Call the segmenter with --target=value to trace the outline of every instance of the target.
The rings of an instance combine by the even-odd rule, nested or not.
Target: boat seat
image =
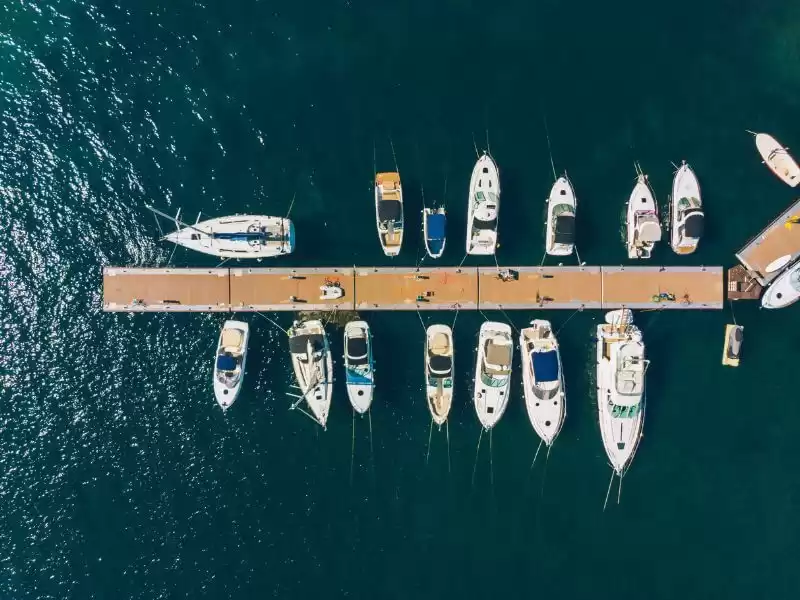
[[[432,354],[441,355],[450,355],[450,348],[449,337],[443,333],[436,333],[431,341],[430,350]]]
[[[227,349],[230,348],[234,348],[237,352],[241,348],[243,341],[243,332],[237,329],[224,329],[222,336],[221,345]]]

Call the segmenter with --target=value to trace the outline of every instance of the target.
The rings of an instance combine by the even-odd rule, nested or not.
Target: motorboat
[[[249,334],[249,325],[242,321],[228,320],[224,324],[219,337],[213,372],[213,387],[217,403],[225,411],[235,402],[241,390],[244,376]]]
[[[441,257],[445,249],[446,237],[446,212],[443,206],[435,209],[429,208],[424,208],[423,213],[423,232],[426,250],[428,256],[433,259]]]
[[[564,380],[558,343],[550,322],[545,320],[533,320],[529,327],[522,329],[520,333],[520,347],[522,354],[523,388],[527,412],[532,425],[537,434],[547,446],[551,445],[561,430],[566,414],[566,401]]]
[[[466,243],[466,253],[472,255],[494,255],[496,250],[498,238],[498,226],[500,195],[500,187],[499,172],[496,164],[490,155],[484,152],[478,159],[473,169],[470,181]]]
[[[674,174],[671,199],[671,248],[678,254],[690,254],[695,251],[704,231],[704,214],[699,183],[694,172],[684,160],[681,165]]]
[[[239,215],[215,218],[202,221],[198,220],[193,224],[186,224],[180,220],[180,210],[174,218],[150,206],[146,206],[152,212],[175,222],[176,230],[164,236],[163,240],[206,254],[227,259],[260,259],[287,255],[293,252],[295,244],[295,236],[293,222],[287,218],[259,215]]]
[[[642,435],[645,410],[645,376],[649,362],[645,358],[645,348],[641,331],[633,324],[633,315],[629,309],[619,309],[606,314],[604,323],[597,326],[597,402],[601,434],[606,453],[615,473],[621,478],[633,458]]]
[[[761,299],[762,308],[773,309],[784,308],[796,302],[800,297],[800,260],[791,267],[776,278],[764,293]]]
[[[317,320],[296,321],[288,332],[290,353],[294,372],[300,394],[295,406],[305,401],[309,409],[311,417],[325,429],[330,409],[332,393],[332,357],[326,332],[321,321]]]
[[[722,364],[726,366],[737,367],[739,366],[742,341],[743,339],[743,326],[732,324],[726,324],[725,337],[722,356]]]
[[[374,388],[374,368],[372,352],[372,339],[370,327],[365,321],[352,321],[347,323],[344,329],[344,359],[346,375],[346,386],[349,399],[354,410],[360,414],[364,414],[371,406]]]
[[[481,425],[487,431],[493,428],[501,418],[507,406],[511,378],[513,354],[513,344],[511,327],[505,323],[486,321],[480,328],[474,385],[474,405]]]
[[[800,182],[800,168],[794,159],[789,153],[787,148],[782,146],[775,138],[768,134],[764,133],[754,133],[756,146],[764,162],[776,176],[789,186],[796,187]]]
[[[547,203],[546,253],[555,256],[568,256],[574,251],[575,239],[576,199],[574,190],[568,178],[564,175],[556,180],[551,190]]]
[[[640,171],[637,166],[638,175],[636,184],[629,198],[627,209],[627,245],[629,258],[636,259],[645,259],[650,258],[655,243],[661,240],[662,233],[655,198],[648,182],[647,176]]]
[[[448,325],[436,324],[428,327],[426,331],[425,354],[425,372],[427,404],[433,420],[440,427],[446,422],[452,405],[454,374],[454,350],[452,330]]]
[[[402,186],[399,173],[395,172],[376,173],[375,182],[375,199],[377,228],[381,245],[386,256],[397,256],[401,249],[403,238],[403,227],[404,223]]]

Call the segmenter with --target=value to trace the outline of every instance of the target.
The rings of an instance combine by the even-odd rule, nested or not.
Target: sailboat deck
[[[107,267],[103,274],[103,310],[113,312],[172,312],[346,310],[370,311],[375,310],[535,309],[608,309],[620,307],[666,309],[720,309],[723,305],[723,271],[721,267],[523,267],[511,268],[514,277],[503,281],[495,268],[367,268],[363,267],[290,269],[278,268],[156,269]],[[323,299],[322,287],[335,285],[342,290],[342,297]]]
[[[800,257],[800,224],[793,224],[788,221],[792,216],[800,216],[800,199],[784,211],[762,231],[736,253],[737,259],[751,272],[762,285],[767,285],[778,276],[783,269],[780,268],[769,273],[766,268],[779,259],[788,255],[790,263]]]

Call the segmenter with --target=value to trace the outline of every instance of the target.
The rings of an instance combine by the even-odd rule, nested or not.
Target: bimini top
[[[445,215],[438,213],[427,215],[427,225],[428,237],[429,239],[440,240],[445,238],[445,227],[446,219]]]
[[[559,380],[558,356],[556,350],[550,350],[545,352],[541,352],[531,351],[530,355],[535,379],[539,383],[545,383]]]
[[[704,231],[704,217],[702,212],[693,212],[686,216],[684,230],[685,235],[690,238],[700,238]]]
[[[402,205],[400,201],[396,200],[380,200],[378,203],[378,216],[381,221],[396,221],[400,220],[402,213]]]
[[[360,365],[367,364],[368,360],[368,351],[366,337],[352,337],[348,339],[346,351],[348,360],[351,365]]]
[[[216,366],[218,370],[223,371],[234,371],[236,368],[236,360],[232,356],[226,355],[221,355],[217,357],[217,362]]]
[[[661,240],[662,232],[657,217],[653,214],[639,217],[639,239],[643,242],[656,242]]]
[[[294,354],[305,354],[307,351],[307,346],[310,341],[312,352],[321,351],[324,347],[324,339],[322,334],[303,334],[291,337],[290,338],[290,351]]]
[[[575,237],[575,215],[561,214],[556,217],[555,222],[555,228],[554,239],[555,243],[566,244],[573,244]]]

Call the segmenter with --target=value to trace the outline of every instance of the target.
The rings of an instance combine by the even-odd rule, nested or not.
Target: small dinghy
[[[452,330],[448,325],[436,324],[427,328],[426,332],[425,355],[425,371],[427,404],[433,420],[440,427],[446,422],[452,405],[454,357]]]
[[[431,258],[437,258],[441,257],[444,251],[446,239],[446,213],[443,207],[435,209],[424,208],[423,213],[423,231],[427,255]]]
[[[576,200],[573,188],[566,175],[557,180],[551,190],[548,201],[546,240],[546,253],[555,256],[566,256],[573,253],[575,242],[575,232]]]
[[[360,414],[364,414],[370,407],[373,399],[374,379],[371,332],[368,324],[364,321],[350,321],[344,328],[344,357],[346,376],[346,384],[348,396],[353,409]]]
[[[340,283],[327,281],[324,285],[320,286],[320,300],[333,300],[342,298],[344,295],[344,290]]]
[[[786,307],[796,302],[800,297],[800,262],[796,262],[793,266],[781,274],[767,289],[762,297],[761,302],[763,308],[772,309],[777,309]]]
[[[332,359],[327,336],[321,321],[316,320],[296,321],[288,332],[289,336],[289,346],[292,363],[300,395],[293,408],[305,400],[309,409],[311,418],[325,429],[330,408],[332,393]]]
[[[621,478],[632,460],[641,438],[644,420],[645,375],[649,362],[645,358],[645,347],[641,332],[633,323],[633,315],[628,308],[607,313],[604,324],[597,325],[597,407],[602,439],[607,455],[615,474]]]
[[[240,215],[216,218],[197,222],[191,225],[179,221],[180,211],[174,218],[148,205],[148,209],[155,214],[174,221],[177,229],[173,232],[166,235],[162,239],[202,253],[228,259],[259,259],[287,255],[293,252],[295,241],[294,227],[292,221],[286,218],[258,215]]]
[[[236,401],[241,389],[244,375],[249,331],[248,323],[230,320],[225,322],[220,334],[213,372],[213,387],[217,403],[225,411]]]
[[[754,133],[756,146],[765,164],[771,169],[773,173],[789,186],[796,187],[800,182],[800,169],[794,159],[788,152],[788,148],[783,147],[775,138],[768,134],[764,133]]]
[[[398,256],[402,245],[404,217],[403,210],[403,196],[399,173],[395,172],[376,173],[375,186],[376,221],[381,245],[386,256]]]
[[[636,184],[629,198],[627,209],[627,245],[629,258],[649,259],[655,243],[661,240],[662,233],[655,198],[647,180],[647,176],[636,167],[639,172]]]
[[[722,356],[722,364],[726,366],[737,367],[739,366],[741,347],[743,336],[743,326],[739,326],[734,324],[726,324],[725,339]]]
[[[704,216],[699,183],[694,172],[684,160],[680,168],[676,171],[673,180],[671,202],[671,248],[678,254],[690,254],[695,251],[704,230]]]
[[[496,164],[490,155],[484,152],[474,166],[470,181],[467,225],[466,252],[471,255],[494,255],[496,250],[498,237],[497,231],[498,226],[500,195],[500,187],[499,172]]]
[[[528,415],[532,425],[537,434],[547,446],[551,446],[561,429],[566,413],[564,380],[558,343],[549,320],[533,320],[530,327],[523,329],[520,333],[520,346],[522,354],[523,388]]]
[[[512,330],[508,324],[487,321],[481,326],[479,337],[474,385],[474,405],[481,425],[487,431],[493,428],[501,418],[507,406],[512,368],[513,352]]]

